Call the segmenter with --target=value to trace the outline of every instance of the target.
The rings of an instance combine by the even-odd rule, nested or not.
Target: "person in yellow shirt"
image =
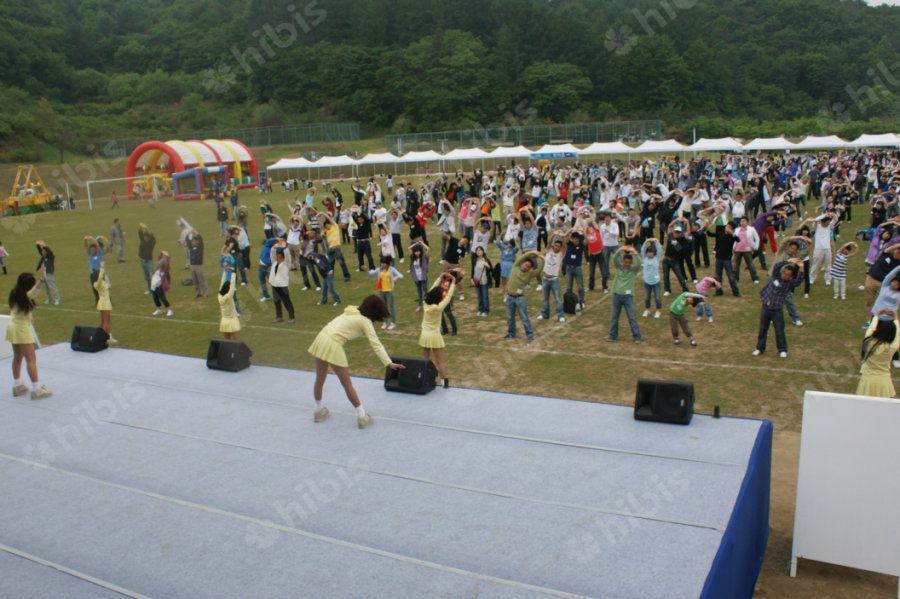
[[[31,399],[35,400],[50,397],[53,393],[39,382],[36,359],[37,338],[33,324],[34,300],[41,285],[40,280],[30,273],[23,273],[18,276],[16,284],[9,294],[10,320],[6,334],[6,340],[12,344],[13,349],[12,372],[14,380],[13,396],[25,395],[29,390],[20,377],[22,361],[26,361],[26,368],[32,384]],[[43,279],[44,271],[43,266],[40,273]]]
[[[220,286],[219,292],[217,297],[220,309],[220,325],[219,330],[223,333],[226,340],[238,340],[241,325],[234,300],[236,278],[234,270],[226,266]]]
[[[314,385],[314,397],[316,404],[314,415],[314,422],[321,422],[328,418],[330,412],[323,404],[323,389],[329,368],[337,375],[350,402],[357,409],[357,423],[360,430],[367,427],[373,423],[373,417],[366,412],[352,383],[349,371],[349,365],[344,348],[346,342],[363,336],[367,338],[372,349],[384,365],[395,370],[404,368],[401,364],[393,363],[377,336],[373,323],[388,318],[389,312],[381,297],[370,295],[363,300],[359,307],[347,307],[342,314],[332,320],[319,332],[307,351],[316,359],[316,377]]]
[[[376,288],[380,293],[382,299],[387,307],[390,317],[389,321],[386,317],[381,329],[392,330],[396,328],[396,310],[394,293],[396,281],[404,278],[403,274],[392,266],[393,259],[389,256],[382,256],[380,260],[380,268],[370,270],[367,274],[377,278]]]
[[[900,336],[897,331],[900,326],[896,312],[888,309],[878,310],[867,329],[861,352],[861,375],[856,392],[857,395],[892,398],[896,395],[890,371],[892,357],[900,346]]]
[[[440,331],[441,315],[452,299],[455,290],[456,276],[453,271],[445,271],[435,282],[425,296],[424,305],[424,311],[419,340],[423,358],[429,359],[433,358],[444,388],[449,387],[443,359],[445,344],[443,337]]]
[[[109,291],[110,287],[109,281],[106,277],[105,265],[105,261],[101,262],[99,271],[92,273],[93,286],[98,296],[96,308],[100,315],[100,327],[108,336],[107,344],[116,344],[118,341],[111,335],[111,312],[112,308]]]

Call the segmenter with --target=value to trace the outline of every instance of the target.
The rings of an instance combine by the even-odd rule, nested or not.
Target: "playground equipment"
[[[254,154],[242,143],[234,139],[216,140],[148,141],[138,146],[131,154],[126,165],[126,185],[130,197],[145,197],[153,187],[146,178],[158,178],[157,182],[166,183],[165,189],[171,189],[174,199],[201,199],[223,192],[228,188],[238,188],[255,187],[259,176]]]
[[[9,215],[32,213],[51,209],[52,197],[43,182],[36,168],[32,165],[20,165],[17,170],[10,196],[0,202],[0,212]]]

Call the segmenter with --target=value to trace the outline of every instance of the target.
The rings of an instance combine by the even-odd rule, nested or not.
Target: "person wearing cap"
[[[671,293],[670,272],[674,271],[677,281],[685,293],[688,290],[684,271],[683,267],[684,261],[690,257],[691,247],[689,243],[684,237],[684,231],[681,221],[674,221],[671,233],[666,243],[663,261],[663,272],[664,296],[669,296]]]

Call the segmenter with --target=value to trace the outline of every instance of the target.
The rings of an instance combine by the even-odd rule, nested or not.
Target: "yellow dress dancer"
[[[96,306],[97,311],[100,313],[101,319],[100,328],[104,330],[108,335],[108,344],[115,344],[119,342],[111,335],[111,313],[112,307],[109,292],[110,285],[106,277],[105,266],[101,261],[100,269],[97,274],[97,280],[92,284],[98,295],[98,300]]]
[[[12,344],[13,349],[12,372],[14,380],[13,396],[27,395],[29,389],[20,378],[22,362],[24,359],[29,377],[32,383],[31,399],[35,400],[50,397],[53,393],[39,382],[36,357],[36,348],[38,341],[33,324],[34,300],[41,285],[40,280],[30,273],[21,273],[9,298],[10,318],[5,339]],[[42,278],[45,274],[42,266],[40,274]]]
[[[323,388],[329,368],[337,375],[349,400],[357,410],[357,424],[360,429],[366,428],[373,422],[373,418],[363,408],[349,374],[349,364],[343,347],[347,342],[363,336],[367,338],[372,349],[385,366],[395,369],[403,368],[402,364],[394,364],[376,334],[373,323],[383,321],[390,313],[382,299],[374,295],[370,295],[363,300],[359,307],[347,307],[342,314],[330,321],[319,333],[308,349],[309,353],[316,358],[316,377],[314,385],[314,397],[316,404],[314,415],[314,422],[321,422],[328,418],[330,412],[322,403]]]
[[[219,330],[223,333],[226,339],[237,340],[241,329],[241,325],[234,301],[236,277],[234,271],[226,271],[223,277],[219,292],[217,297],[219,304],[221,317]]]
[[[891,363],[893,355],[900,347],[900,321],[894,313],[888,314],[894,316],[894,320],[880,320],[877,315],[871,319],[863,347],[864,354],[861,369],[861,377],[856,391],[857,395],[892,398],[896,395],[891,375]],[[868,350],[876,341],[880,341],[872,350]],[[889,332],[893,324],[893,339]],[[879,329],[884,329],[884,334]]]
[[[449,382],[445,372],[443,356],[445,345],[440,326],[443,311],[452,299],[455,288],[455,278],[452,273],[446,272],[439,277],[425,296],[423,308],[423,316],[420,336],[418,342],[422,350],[422,358],[429,359],[433,358],[444,387],[449,387]]]

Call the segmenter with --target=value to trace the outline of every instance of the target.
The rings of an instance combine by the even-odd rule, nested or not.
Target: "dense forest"
[[[0,160],[26,159],[41,146],[79,151],[104,139],[212,128],[346,120],[358,121],[371,133],[423,131],[477,126],[513,120],[527,123],[660,118],[670,134],[685,136],[694,127],[701,136],[873,132],[900,128],[900,8],[874,7],[853,0],[193,0],[3,0],[0,9]]]

